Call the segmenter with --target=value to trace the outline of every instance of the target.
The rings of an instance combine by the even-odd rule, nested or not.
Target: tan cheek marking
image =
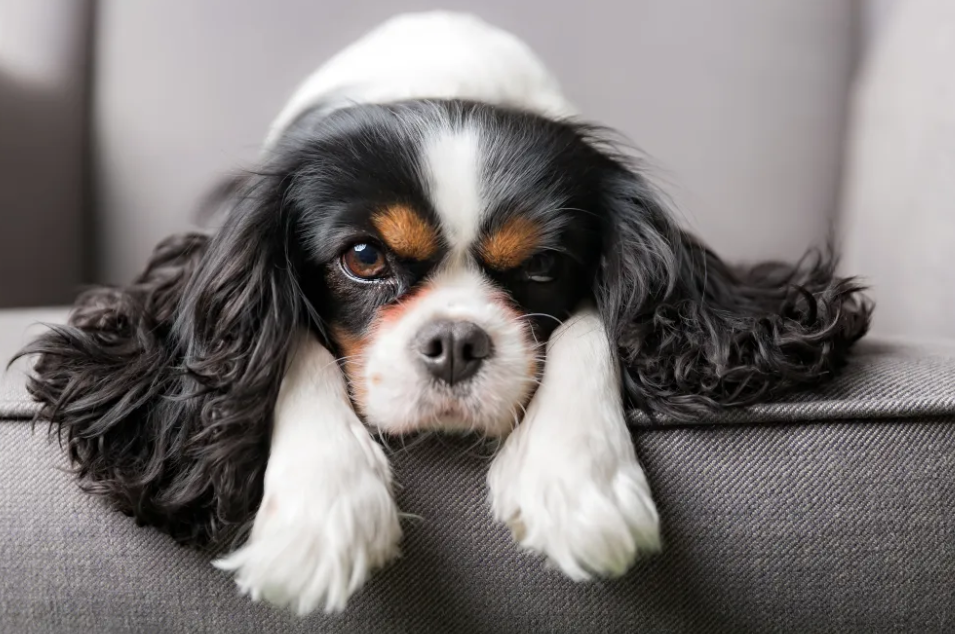
[[[479,251],[481,257],[488,266],[497,270],[507,270],[517,267],[529,257],[537,248],[541,233],[539,225],[533,221],[520,215],[509,220],[496,232],[485,237],[480,246]]]
[[[417,288],[402,297],[400,302],[386,306],[380,309],[376,321],[376,327],[382,327],[400,320],[413,306],[418,301],[430,291],[431,286]]]
[[[358,414],[365,415],[368,396],[368,387],[366,382],[366,352],[374,336],[390,323],[398,320],[422,293],[418,290],[409,294],[399,303],[380,308],[373,320],[366,335],[355,335],[340,325],[334,323],[331,328],[331,335],[343,356],[342,366],[348,380],[350,393]],[[367,378],[372,385],[380,385],[384,379],[380,374],[373,374]]]
[[[367,338],[354,335],[337,325],[331,327],[331,333],[342,354],[345,358],[342,365],[348,381],[350,391],[356,408],[360,414],[364,412],[367,399],[367,389],[364,382],[365,358],[365,352],[369,342]]]
[[[400,205],[394,205],[375,214],[372,219],[373,224],[388,247],[395,253],[401,257],[419,260],[425,260],[433,256],[437,250],[438,244],[437,235],[433,227],[422,218],[411,208]]]

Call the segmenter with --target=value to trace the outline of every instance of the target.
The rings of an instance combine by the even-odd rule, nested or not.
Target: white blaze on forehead
[[[479,131],[473,127],[463,127],[453,128],[449,127],[428,133],[423,149],[422,157],[424,176],[430,199],[456,260],[464,255],[477,238],[484,205],[481,196],[480,176],[481,168]]]

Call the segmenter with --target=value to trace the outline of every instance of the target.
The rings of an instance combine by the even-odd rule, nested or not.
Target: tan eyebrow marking
[[[521,216],[516,216],[506,221],[503,226],[483,239],[479,248],[479,253],[481,257],[488,266],[497,270],[505,270],[517,267],[522,263],[537,249],[541,234],[541,229],[537,222]]]
[[[433,256],[437,250],[438,244],[438,238],[435,229],[411,208],[404,205],[392,205],[374,214],[372,218],[372,222],[383,240],[392,251],[401,257],[419,260],[424,260]]]

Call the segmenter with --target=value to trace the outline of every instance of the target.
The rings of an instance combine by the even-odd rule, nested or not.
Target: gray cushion
[[[717,418],[698,426],[636,420],[636,443],[660,506],[666,543],[664,553],[639,565],[622,580],[577,585],[516,549],[505,529],[491,522],[485,500],[486,453],[465,441],[435,437],[392,448],[402,510],[421,518],[405,520],[404,557],[374,578],[343,615],[302,619],[237,596],[230,578],[209,566],[210,554],[177,547],[167,537],[108,510],[100,502],[80,494],[41,425],[34,433],[26,420],[0,421],[0,631],[33,632],[107,631],[112,632],[635,632],[948,632],[955,628],[955,401],[955,354],[949,346],[910,347],[867,343],[837,384],[793,402]],[[7,419],[29,415],[20,392],[7,407]]]
[[[68,313],[67,308],[54,308],[50,309],[31,309],[9,310],[0,312],[0,419],[5,418],[21,419],[32,416],[35,409],[24,388],[26,374],[29,369],[29,359],[20,359],[8,368],[7,362],[34,337],[44,331],[44,324],[50,323],[55,324],[64,322]]]

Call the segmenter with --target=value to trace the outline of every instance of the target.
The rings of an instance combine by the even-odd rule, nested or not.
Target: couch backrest
[[[87,264],[84,249],[86,199],[84,180],[86,151],[89,39],[92,3],[86,0],[0,0],[0,307],[69,302],[78,284],[85,278]]]
[[[870,285],[878,306],[874,316],[874,331],[883,334],[914,336],[922,338],[955,338],[955,278],[951,261],[955,243],[955,41],[955,5],[949,0],[896,0],[860,71],[853,102],[842,225],[845,236],[845,270],[861,273]]]
[[[0,306],[67,302],[81,281],[128,281],[161,237],[191,227],[198,200],[222,174],[251,165],[267,125],[297,83],[317,64],[396,11],[427,8],[419,1],[343,0],[321,2],[237,0],[101,2],[86,0],[0,0]],[[845,1],[685,0],[597,0],[585,6],[572,1],[446,0],[445,8],[474,11],[528,40],[561,79],[567,93],[588,117],[618,128],[650,156],[656,180],[664,185],[689,224],[729,257],[793,257],[826,234],[837,199],[846,100],[855,57],[856,3]]]
[[[570,97],[589,117],[618,128],[651,156],[657,175],[692,225],[726,255],[741,257],[794,257],[825,237],[837,199],[846,98],[854,61],[855,3],[847,1],[683,0],[597,0],[584,4],[572,1],[446,0],[443,7],[473,11],[527,40],[556,72]],[[308,3],[297,0],[205,0],[201,2],[99,2],[96,26],[96,73],[93,106],[99,275],[117,282],[132,277],[160,236],[190,227],[197,200],[225,172],[250,165],[268,124],[298,82],[320,62],[396,11],[429,8],[417,0],[342,0]]]

